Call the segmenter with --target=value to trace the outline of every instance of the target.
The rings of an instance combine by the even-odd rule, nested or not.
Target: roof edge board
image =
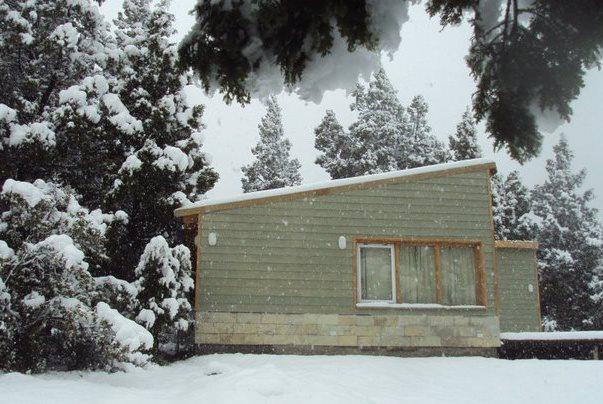
[[[215,202],[210,199],[202,201],[199,206],[181,207],[174,211],[175,217],[183,217],[222,210],[238,208],[277,201],[289,201],[311,196],[325,195],[353,190],[364,189],[396,183],[426,179],[471,172],[486,170],[491,171],[496,169],[496,165],[493,160],[476,159],[460,164],[449,163],[392,172],[330,181],[322,183],[301,185],[299,186],[239,195],[232,198],[226,198],[216,199]]]
[[[530,249],[537,250],[539,246],[539,242],[528,240],[495,240],[495,248],[504,249]]]

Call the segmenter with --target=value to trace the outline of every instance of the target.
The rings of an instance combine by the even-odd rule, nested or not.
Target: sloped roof
[[[490,159],[473,159],[440,164],[390,172],[319,182],[275,189],[246,193],[220,198],[208,198],[175,210],[175,217],[182,217],[194,215],[205,212],[241,207],[278,200],[292,200],[307,197],[347,191],[357,189],[370,188],[374,186],[398,182],[402,179],[415,180],[457,174],[467,172],[485,170],[496,170],[495,162]]]

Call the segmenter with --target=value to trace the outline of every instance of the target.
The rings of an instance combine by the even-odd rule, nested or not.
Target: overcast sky
[[[466,24],[459,27],[449,27],[442,31],[438,21],[429,19],[422,5],[410,7],[410,21],[404,24],[402,30],[402,44],[391,60],[384,54],[382,62],[403,104],[407,106],[413,95],[422,94],[430,106],[429,119],[432,131],[439,139],[445,141],[454,130],[465,108],[469,105],[475,86],[464,60],[469,45],[470,27]],[[494,158],[502,175],[518,168],[527,186],[539,183],[545,179],[545,161],[552,156],[552,147],[558,140],[560,134],[565,133],[575,154],[574,167],[588,169],[586,187],[594,189],[596,197],[594,204],[600,210],[599,216],[603,218],[603,80],[603,71],[593,70],[586,77],[586,85],[578,99],[571,104],[574,112],[571,122],[561,126],[552,134],[546,134],[541,156],[522,166],[511,160],[503,151],[494,153],[490,141],[481,129],[479,140],[485,157]],[[252,158],[250,150],[259,138],[257,126],[266,108],[257,100],[244,107],[235,104],[225,105],[220,94],[210,98],[197,89],[192,89],[189,101],[205,104],[206,148],[213,158],[212,164],[222,177],[215,188],[207,194],[211,197],[226,196],[241,192],[241,166],[250,162]],[[330,178],[325,171],[314,163],[317,153],[313,146],[314,140],[313,130],[319,123],[327,109],[333,109],[341,123],[346,127],[355,119],[349,108],[352,99],[343,91],[327,92],[320,104],[304,102],[294,95],[280,94],[278,98],[282,108],[285,133],[292,143],[292,155],[301,161],[304,183],[320,181]],[[177,40],[188,31],[194,20],[188,13],[196,1],[192,0],[174,0],[171,11],[176,15]],[[122,0],[108,0],[102,8],[108,18],[115,18]]]

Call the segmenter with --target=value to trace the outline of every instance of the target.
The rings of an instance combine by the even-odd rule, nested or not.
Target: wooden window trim
[[[436,304],[442,304],[443,300],[443,288],[442,281],[441,258],[441,245],[437,244],[433,244],[434,252],[435,277],[436,287]]]
[[[393,248],[394,257],[395,273],[392,281],[394,285],[395,295],[395,303],[402,303],[401,289],[398,284],[398,280],[400,279],[400,269],[401,265],[400,260],[400,243],[394,243],[394,250]]]
[[[400,274],[400,249],[402,245],[425,246],[434,247],[435,280],[436,284],[436,304],[440,305],[444,308],[453,308],[456,306],[443,305],[443,291],[441,261],[441,247],[472,247],[474,251],[475,285],[476,291],[476,306],[487,308],[487,290],[482,243],[480,240],[468,240],[441,238],[420,238],[380,237],[356,237],[353,242],[354,264],[353,273],[354,271],[354,306],[358,308],[357,304],[366,303],[360,300],[360,278],[359,258],[360,246],[368,244],[389,245],[393,245],[394,261],[394,270],[395,304],[403,304],[403,296],[401,295]]]
[[[393,243],[356,243],[357,253],[356,251],[357,269],[357,282],[357,303],[396,303],[399,290],[395,277],[397,276],[396,265],[396,248]],[[362,285],[361,278],[362,270],[360,262],[361,262],[361,256],[360,252],[363,247],[366,248],[375,248],[390,249],[390,273],[392,285],[392,300],[362,300],[362,296],[361,289]]]

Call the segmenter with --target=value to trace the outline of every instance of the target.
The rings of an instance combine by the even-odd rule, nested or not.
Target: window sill
[[[398,309],[421,310],[485,310],[486,306],[476,305],[456,305],[452,306],[437,304],[421,304],[399,303],[375,302],[365,302],[363,303],[357,303],[355,308],[368,309]]]

